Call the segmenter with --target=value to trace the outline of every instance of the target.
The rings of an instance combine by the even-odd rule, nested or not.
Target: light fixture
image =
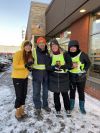
[[[98,19],[97,18],[96,23],[100,23],[100,19]]]
[[[83,13],[87,11],[85,9],[81,9],[80,12],[81,13]]]
[[[96,15],[100,15],[100,11],[96,13]]]
[[[67,34],[70,35],[71,33],[71,31],[67,31]]]

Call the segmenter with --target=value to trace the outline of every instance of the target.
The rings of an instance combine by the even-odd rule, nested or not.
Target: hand
[[[31,61],[27,63],[29,67],[30,66],[35,63],[32,61]]]
[[[28,62],[26,65],[25,63],[25,68],[28,68],[29,67]]]
[[[32,61],[25,64],[25,68],[31,67],[30,66],[34,63],[32,62]]]
[[[65,71],[67,69],[66,65],[63,65],[59,68],[62,69]]]
[[[78,63],[76,62],[74,62],[72,67],[74,68],[78,68]]]
[[[52,66],[52,70],[55,71],[61,71],[61,68],[60,70],[58,66],[57,68],[56,64],[55,66]]]

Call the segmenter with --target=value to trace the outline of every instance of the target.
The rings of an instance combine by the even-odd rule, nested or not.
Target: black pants
[[[63,99],[64,106],[65,110],[70,110],[70,104],[68,92],[61,92]],[[56,111],[60,111],[61,109],[60,96],[60,92],[58,93],[54,92],[54,102]]]
[[[70,85],[70,99],[75,99],[75,97],[76,89],[77,89],[79,97],[80,102],[81,101],[85,101],[85,96],[84,92],[86,80],[85,80],[81,82],[71,82]]]
[[[24,79],[19,79],[13,78],[13,82],[15,89],[16,98],[15,103],[15,108],[19,108],[20,106],[25,104],[25,102],[27,91],[28,78]]]

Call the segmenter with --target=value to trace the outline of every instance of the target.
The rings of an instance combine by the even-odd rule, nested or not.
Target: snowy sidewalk
[[[87,95],[86,96],[86,108],[87,114],[85,115],[83,115],[79,112],[78,107],[78,100],[76,97],[75,109],[73,113],[72,112],[72,117],[70,118],[67,117],[66,114],[63,109],[63,105],[62,108],[62,112],[63,118],[60,118],[56,117],[55,113],[55,109],[54,109],[52,93],[49,93],[49,106],[50,106],[52,110],[50,114],[48,114],[43,110],[42,109],[43,117],[44,117],[42,121],[37,121],[37,120],[34,115],[34,109],[32,99],[32,87],[31,80],[29,80],[28,95],[27,94],[26,105],[26,110],[29,116],[29,118],[28,118],[22,122],[18,122],[15,118],[15,111],[14,106],[15,96],[14,89],[11,78],[10,77],[10,72],[6,73],[0,78],[0,133],[100,133],[100,101],[97,100]]]

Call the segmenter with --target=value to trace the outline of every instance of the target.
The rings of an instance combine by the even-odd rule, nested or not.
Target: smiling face
[[[45,45],[44,42],[40,41],[42,42],[39,42],[38,47],[43,50],[45,49]]]
[[[30,52],[32,48],[30,44],[26,44],[28,45],[25,45],[24,49],[26,52]]]
[[[75,46],[71,46],[70,48],[70,52],[76,52],[77,51],[77,47]]]
[[[59,48],[59,46],[55,44],[54,43],[51,47],[51,49],[53,52],[57,52]]]

